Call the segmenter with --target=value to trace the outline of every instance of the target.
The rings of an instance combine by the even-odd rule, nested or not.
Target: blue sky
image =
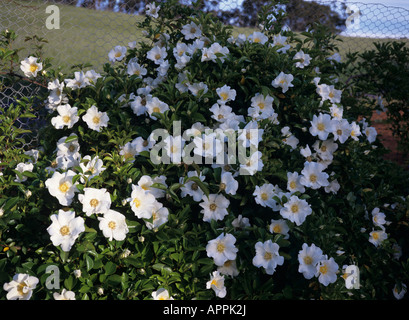
[[[351,24],[343,34],[349,36],[359,36],[375,38],[394,38],[409,37],[409,0],[347,0],[346,5],[350,4],[350,8],[353,5],[361,11],[361,15],[357,24]],[[330,0],[316,0],[318,2],[324,3]],[[315,0],[306,0],[310,2]],[[342,3],[345,1],[337,1]]]
[[[352,36],[360,36],[377,38],[381,38],[385,37],[392,38],[409,37],[409,0],[347,0],[345,4],[355,4],[360,10],[362,15],[358,24],[351,26],[342,34]],[[243,0],[219,0],[219,8],[223,10],[228,10],[233,7],[240,6]],[[321,3],[329,2],[330,0],[314,0]],[[338,2],[343,3],[344,1],[338,0]],[[399,8],[407,9],[406,10],[398,9]],[[306,0],[309,1],[315,1],[313,0]]]
[[[345,35],[381,38],[385,37],[392,38],[409,37],[409,0],[360,0],[356,2],[356,6],[360,9],[362,14],[358,26],[352,26],[344,32]],[[348,0],[347,3],[354,3],[355,1]]]
[[[383,4],[387,6],[392,6],[405,8],[405,9],[409,10],[409,0],[359,0],[356,2],[367,3],[376,3]],[[346,2],[354,2],[349,0]]]
[[[358,2],[367,4],[370,3],[376,3],[383,4],[387,6],[390,6],[401,7],[409,10],[409,0],[355,0],[347,0],[347,3]],[[227,7],[232,6],[232,4],[236,4],[236,3],[240,4],[243,0],[220,0],[220,4],[218,5],[222,6],[224,2]],[[306,0],[309,1],[315,1],[313,0]],[[320,1],[318,0],[314,0],[318,2]]]

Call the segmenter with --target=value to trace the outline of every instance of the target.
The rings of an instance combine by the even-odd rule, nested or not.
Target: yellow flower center
[[[24,289],[26,286],[27,285],[23,282],[19,283],[17,287],[17,291],[19,295],[24,295],[25,293],[24,294]]]
[[[219,242],[217,245],[217,251],[220,253],[224,252],[225,248],[225,245],[223,243]]]
[[[160,54],[156,54],[155,56],[155,60],[159,60],[161,57],[161,55]]]
[[[291,189],[295,189],[296,187],[296,182],[295,181],[291,181],[290,183],[290,187]]]
[[[325,265],[324,265],[319,268],[319,272],[324,275],[328,272],[328,267]]]
[[[281,80],[280,80],[279,84],[283,85],[287,82],[285,81],[287,80],[283,79]]]
[[[37,71],[38,67],[37,65],[33,64],[31,64],[29,68],[29,71],[33,73],[36,71]]]
[[[116,52],[115,55],[116,58],[118,58],[123,54],[120,52]]]
[[[65,236],[69,234],[70,232],[70,230],[68,226],[64,226],[60,228],[60,234],[63,236]]]
[[[312,264],[313,260],[310,256],[305,256],[303,259],[304,263],[308,265]]]
[[[68,148],[68,149],[71,153],[75,151],[76,149],[76,148],[72,143]]]
[[[65,183],[60,184],[59,189],[62,193],[66,193],[69,189],[69,184],[67,182],[63,182]]]
[[[96,208],[98,206],[99,202],[97,199],[92,199],[90,202],[90,206]]]
[[[273,256],[272,253],[268,252],[265,252],[264,255],[264,259],[267,260],[271,260]]]
[[[226,184],[224,183],[220,183],[220,190],[225,190],[226,188]]]
[[[317,181],[317,176],[315,174],[311,174],[310,177],[310,181],[314,183]]]
[[[258,105],[258,106],[260,109],[264,109],[265,108],[265,104],[262,102],[261,101]]]
[[[70,120],[71,119],[70,116],[65,115],[65,116],[62,117],[62,119],[64,123],[68,123]]]
[[[280,225],[279,224],[275,224],[277,225],[274,225],[273,230],[275,233],[281,233],[282,230]]]
[[[335,96],[333,92],[330,92],[329,95],[330,98],[334,98],[334,96]]]
[[[227,268],[231,266],[233,262],[232,260],[228,260],[224,263],[224,267],[228,267]]]
[[[298,205],[297,204],[293,204],[291,207],[291,210],[293,214],[298,213],[299,209]]]
[[[153,110],[154,113],[160,113],[160,108],[158,107],[154,107]]]
[[[141,201],[137,198],[136,197],[133,201],[134,204],[137,209],[141,204]]]
[[[129,152],[125,152],[124,156],[125,160],[127,160],[133,157],[134,155],[133,154]]]
[[[224,100],[227,100],[228,98],[228,93],[222,92],[224,93],[220,93],[220,97]]]
[[[108,227],[113,230],[116,228],[116,222],[112,221],[111,220],[108,224]]]
[[[213,204],[210,204],[209,208],[211,211],[215,211],[217,209],[217,205],[215,203],[211,203]]]
[[[336,131],[337,135],[342,135],[342,131],[343,130],[339,129]]]
[[[214,279],[211,281],[211,285],[213,285],[217,287],[218,285],[218,283],[216,279]]]
[[[100,122],[100,117],[96,116],[95,115],[92,119],[93,123],[95,124],[99,124]]]
[[[321,145],[321,150],[322,152],[326,152],[327,148],[324,144],[322,147]]]
[[[373,234],[372,232],[372,237],[374,240],[378,240],[379,239],[379,235],[378,232],[374,232]]]
[[[322,123],[318,123],[317,125],[317,129],[320,131],[324,131],[325,129],[325,125]]]
[[[267,192],[266,194],[265,192],[261,194],[261,199],[264,201],[266,201],[268,198]]]
[[[254,38],[253,42],[257,43],[261,42],[261,39],[259,38]]]

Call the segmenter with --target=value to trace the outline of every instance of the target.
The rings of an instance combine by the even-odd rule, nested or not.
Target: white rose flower
[[[292,82],[294,78],[292,74],[285,74],[284,72],[280,72],[280,73],[272,82],[272,86],[276,88],[281,87],[282,89],[282,93],[283,93],[287,92],[289,88],[295,86],[290,82]]]
[[[73,126],[79,119],[77,112],[78,109],[75,107],[71,107],[71,106],[67,104],[65,105],[59,105],[56,109],[59,115],[55,117],[54,116],[51,120],[52,125],[57,129],[62,129],[65,125],[70,130]]]
[[[152,217],[152,213],[154,209],[155,205],[157,201],[153,195],[138,185],[132,185],[132,191],[131,196],[128,200],[131,204],[131,208],[132,210],[138,218],[149,219]]]
[[[75,293],[73,291],[69,291],[64,288],[61,293],[55,292],[53,294],[54,299],[57,300],[76,300],[75,297]]]
[[[219,271],[214,271],[211,276],[211,280],[206,283],[206,288],[209,289],[213,289],[217,297],[222,298],[226,297],[227,292],[226,288],[224,284],[224,276],[221,275]]]
[[[69,211],[59,210],[58,215],[54,213],[51,217],[52,224],[47,228],[47,232],[49,233],[51,240],[54,246],[59,246],[60,244],[62,251],[69,252],[75,241],[81,233],[85,231],[84,219],[81,217],[75,217],[75,211]]]
[[[221,194],[210,194],[209,197],[205,196],[203,197],[203,201],[199,205],[203,208],[200,212],[204,214],[203,219],[204,221],[209,222],[212,220],[222,220],[228,213],[227,209],[230,203],[230,201]]]
[[[274,244],[271,240],[267,240],[267,241],[263,243],[258,241],[255,245],[256,255],[253,259],[253,265],[259,268],[262,267],[264,268],[267,274],[271,275],[275,272],[276,266],[284,264],[284,257],[280,255],[278,251],[279,249],[279,245],[275,243]]]
[[[13,280],[3,285],[3,289],[8,292],[6,296],[7,300],[28,300],[31,298],[33,291],[36,287],[39,281],[38,277],[30,276],[29,274],[19,273],[13,277]]]
[[[23,72],[26,77],[36,77],[38,72],[42,70],[42,63],[38,62],[38,58],[31,56],[27,58],[26,58],[22,61],[21,62],[20,68]]]
[[[170,296],[168,290],[167,290],[164,288],[159,288],[157,291],[153,291],[152,294],[152,298],[155,300],[174,300],[174,298]]]
[[[225,234],[221,233],[218,237],[214,239],[209,241],[206,247],[207,255],[209,257],[213,257],[214,261],[217,266],[223,266],[226,261],[231,260],[235,260],[238,249],[235,246],[236,239],[233,235],[229,234]]]
[[[85,212],[87,216],[91,216],[92,214],[105,213],[109,211],[111,204],[111,198],[109,192],[104,188],[99,189],[91,188],[84,188],[84,194],[78,195],[78,200],[82,203],[83,207],[83,211]]]
[[[78,190],[76,186],[77,183],[73,184],[72,181],[74,176],[76,175],[74,171],[70,170],[64,173],[54,172],[53,176],[45,181],[45,186],[47,187],[50,194],[58,199],[59,203],[64,206],[69,206],[71,203],[75,194]]]
[[[125,56],[127,51],[127,48],[123,46],[116,46],[108,53],[109,61],[113,62],[117,61],[121,61]]]
[[[100,132],[102,127],[107,127],[108,125],[109,118],[106,112],[102,112],[98,111],[97,107],[93,105],[88,109],[86,113],[82,118],[87,124],[89,128],[98,132]]]
[[[99,227],[102,231],[105,237],[111,241],[114,239],[118,241],[123,241],[126,237],[126,235],[129,231],[128,227],[126,223],[126,220],[124,215],[116,211],[112,210],[108,210],[108,211],[104,213],[103,217],[98,217],[99,222]]]

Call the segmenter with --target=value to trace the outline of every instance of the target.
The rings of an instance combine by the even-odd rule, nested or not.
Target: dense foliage
[[[395,42],[378,43],[374,43],[375,49],[368,50],[360,54],[350,54],[348,61],[350,78],[348,82],[356,93],[357,97],[366,108],[370,111],[376,110],[386,112],[388,121],[391,125],[394,135],[400,143],[401,150],[409,155],[409,54],[409,50],[404,42]]]
[[[262,29],[248,36],[232,37],[232,30],[207,15],[169,1],[161,6],[147,5],[147,15],[140,27],[145,29],[146,41],[113,48],[102,73],[84,69],[67,76],[41,63],[41,56],[31,56],[21,61],[21,70],[27,78],[48,81],[40,107],[46,114],[47,125],[39,132],[39,146],[33,150],[23,150],[1,162],[0,191],[0,246],[0,298],[5,299],[50,299],[63,297],[81,299],[212,299],[216,297],[235,299],[377,299],[401,297],[409,280],[408,237],[409,186],[407,173],[380,158],[383,149],[367,119],[359,123],[353,105],[345,105],[339,73],[344,68],[338,60],[333,36],[317,25],[301,38],[290,31],[282,31],[283,11],[266,7],[259,13]],[[232,163],[215,163],[229,137],[235,137],[237,144],[248,149]],[[346,284],[348,265],[359,267],[359,289],[347,289]],[[189,162],[177,156],[184,146],[192,148],[183,155],[198,155],[203,162]],[[8,109],[29,111],[36,106],[29,100],[23,100]],[[157,162],[152,150],[161,145],[159,156],[171,158],[170,163]],[[151,134],[165,128],[170,135],[156,141]],[[207,153],[205,134],[214,145]],[[6,152],[20,148],[18,139],[14,148],[9,147]],[[0,129],[14,125],[3,121]]]

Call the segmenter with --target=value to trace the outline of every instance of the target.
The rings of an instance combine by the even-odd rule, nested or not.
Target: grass
[[[137,22],[143,20],[143,16],[125,14],[108,11],[99,11],[66,5],[58,4],[60,11],[60,29],[47,30],[45,22],[48,16],[46,12],[47,4],[39,0],[0,0],[0,29],[8,28],[16,31],[19,37],[15,47],[26,47],[27,45],[24,41],[24,37],[36,35],[47,39],[49,43],[45,45],[45,55],[54,58],[54,63],[66,68],[74,64],[91,62],[98,70],[102,65],[108,61],[108,52],[116,45],[126,45],[131,41],[142,39],[142,32],[136,26]],[[340,54],[345,55],[349,50],[356,51],[361,51],[372,48],[374,40],[385,42],[390,39],[351,38],[347,37],[340,37],[344,42],[339,42]],[[250,28],[234,28],[234,35],[241,33],[250,34],[255,30]],[[29,51],[22,51],[21,57],[28,55]]]
[[[60,29],[47,29],[45,22],[49,15],[45,12],[47,5],[37,0],[31,1],[0,0],[0,26],[14,30],[19,37],[15,47],[25,47],[24,37],[36,35],[47,39],[48,43],[44,48],[46,57],[54,57],[54,62],[64,67],[76,64],[90,62],[98,66],[108,61],[108,52],[116,45],[127,45],[129,41],[134,41],[142,38],[141,30],[136,27],[136,23],[143,20],[142,16],[106,11],[99,11],[66,5],[58,4],[60,11]]]

